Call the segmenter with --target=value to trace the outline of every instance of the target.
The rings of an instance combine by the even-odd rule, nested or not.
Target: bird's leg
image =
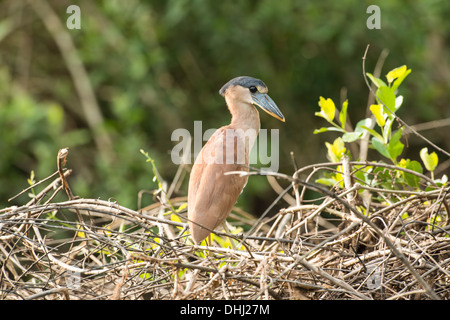
[[[224,229],[227,234],[231,234],[231,233],[227,225],[226,221],[225,220],[222,224],[222,225]],[[233,238],[229,237],[231,245],[233,250],[236,250],[236,248],[233,241]]]

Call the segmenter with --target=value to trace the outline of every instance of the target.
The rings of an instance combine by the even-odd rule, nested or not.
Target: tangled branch
[[[395,185],[389,188],[365,184],[357,179],[356,172],[370,166],[398,174],[403,169],[377,163],[348,162],[349,180],[344,189],[336,187],[329,189],[311,182],[314,175],[322,171],[334,172],[341,163],[325,163],[298,169],[292,176],[263,173],[288,185],[284,188],[278,185],[280,195],[275,202],[287,201],[291,204],[272,216],[263,216],[257,219],[243,213],[236,208],[230,218],[232,224],[248,230],[241,234],[230,234],[215,230],[215,235],[227,244],[193,245],[188,233],[185,205],[186,199],[159,197],[160,201],[138,211],[124,207],[116,202],[97,199],[81,199],[74,196],[68,182],[72,170],[63,170],[60,165],[56,173],[29,188],[43,188],[33,199],[23,206],[13,206],[0,210],[0,253],[1,263],[0,286],[2,299],[448,299],[450,290],[450,228],[448,222],[449,187],[436,187],[424,176],[420,176],[423,186],[420,190],[402,189]],[[306,188],[314,190],[320,196],[310,202],[302,199]],[[60,196],[69,196],[69,201],[54,201]],[[67,154],[63,152],[58,158],[61,165]],[[375,170],[365,172],[376,178]],[[247,174],[263,174],[255,169]],[[308,170],[307,179],[299,180]],[[236,249],[229,245],[233,241]]]

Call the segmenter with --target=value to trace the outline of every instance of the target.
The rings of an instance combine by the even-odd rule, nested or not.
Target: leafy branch
[[[375,96],[376,102],[368,107],[373,117],[360,120],[353,131],[346,130],[347,112],[349,104],[348,100],[344,101],[340,112],[336,107],[332,99],[320,97],[318,104],[321,110],[314,115],[325,119],[332,127],[323,127],[314,131],[315,134],[332,131],[341,133],[340,137],[336,138],[333,143],[325,142],[329,159],[333,162],[340,162],[344,155],[352,156],[344,145],[360,140],[367,133],[371,138],[368,146],[375,150],[381,155],[389,160],[396,166],[412,170],[420,174],[424,171],[422,166],[418,161],[400,158],[405,146],[401,139],[405,127],[401,126],[397,130],[393,130],[393,124],[398,118],[396,114],[403,104],[403,96],[398,94],[399,88],[411,71],[405,64],[386,73],[386,82],[370,73],[365,73],[376,88]],[[446,185],[448,178],[445,174],[441,179],[434,180],[434,172],[439,160],[435,151],[428,155],[428,148],[423,148],[420,152],[420,157],[426,168],[431,174],[432,179],[440,186]],[[395,182],[418,188],[421,179],[417,176],[405,173],[398,173]],[[331,177],[321,179],[318,181],[327,184],[334,184],[342,180],[339,174],[340,168],[338,173]]]

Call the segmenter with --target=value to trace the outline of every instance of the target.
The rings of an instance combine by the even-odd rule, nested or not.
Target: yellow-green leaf
[[[36,183],[35,179],[35,175],[34,170],[31,170],[30,177],[31,178],[27,179],[27,181],[30,186],[35,184]]]
[[[342,106],[342,109],[339,115],[339,119],[341,124],[341,128],[345,130],[346,118],[347,116],[348,100],[345,100]]]
[[[176,212],[180,212],[186,208],[187,208],[187,202],[183,203],[182,206],[181,204],[177,210],[176,208]]]
[[[345,144],[341,137],[339,137],[334,140],[333,144],[326,142],[325,143],[326,146],[328,151],[328,155],[331,161],[334,162],[339,162],[343,155],[345,154],[346,150]]]
[[[408,69],[408,70],[394,81],[391,88],[395,91],[400,85],[407,76],[411,73],[411,69]]]
[[[83,227],[77,224],[77,229],[81,231],[77,231],[77,236],[81,238],[86,238],[85,233],[82,231],[80,230],[83,230]]]
[[[376,77],[369,73],[366,73],[366,74],[369,78],[376,86],[378,88],[382,86],[386,86],[386,84],[380,79]]]
[[[408,212],[404,212],[401,217],[402,220],[407,220],[405,219],[409,218],[409,216]]]
[[[336,108],[334,103],[332,99],[329,98],[327,99],[320,97],[318,104],[320,106],[321,110],[320,112],[316,112],[315,115],[318,116],[322,117],[328,121],[329,123],[333,122],[335,115],[335,110]]]
[[[170,217],[171,221],[182,223],[180,222],[182,222],[180,218],[176,215],[175,214],[171,214],[171,219]]]
[[[180,223],[182,223],[181,219],[175,214],[172,213],[170,218],[171,220],[172,221]],[[175,227],[180,230],[184,229],[183,228],[179,226]]]
[[[422,148],[420,152],[420,156],[427,170],[431,172],[434,171],[438,164],[438,157],[436,153],[434,152],[433,152],[430,154],[428,154],[428,148]]]
[[[377,100],[384,104],[387,107],[388,111],[394,112],[395,108],[395,100],[396,98],[394,90],[392,88],[383,86],[383,87],[378,88],[377,93],[376,91]]]
[[[383,128],[386,122],[386,119],[387,115],[384,111],[383,105],[379,104],[372,104],[370,107],[371,112],[372,112],[375,117],[377,124],[382,128]]]
[[[390,85],[395,79],[402,77],[407,71],[407,69],[406,65],[403,65],[403,66],[396,68],[388,72],[388,73],[386,76],[387,79]]]
[[[423,169],[421,165],[418,161],[407,159],[402,159],[396,164],[400,167],[412,170],[416,172],[421,174],[423,173]],[[417,175],[408,173],[406,172],[402,172],[403,175],[407,184],[412,187],[417,188],[419,187],[421,178]]]

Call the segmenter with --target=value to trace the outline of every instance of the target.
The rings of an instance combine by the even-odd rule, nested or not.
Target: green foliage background
[[[376,1],[381,10],[381,30],[369,30],[366,26],[368,1],[308,1],[304,0],[220,1],[190,0],[157,1],[117,0],[91,1],[45,1],[3,0],[0,6],[0,207],[9,206],[8,199],[26,187],[32,169],[38,181],[56,170],[56,154],[61,147],[70,147],[67,167],[74,169],[69,181],[75,194],[86,197],[118,200],[120,204],[133,208],[137,207],[137,192],[155,187],[152,170],[139,150],[143,149],[151,155],[164,179],[171,181],[178,167],[171,162],[170,151],[176,143],[171,141],[171,132],[180,127],[193,132],[193,120],[202,120],[204,130],[229,123],[230,116],[218,91],[223,84],[235,76],[248,75],[263,79],[287,120],[284,124],[262,113],[262,127],[280,129],[280,171],[290,174],[293,170],[289,153],[293,151],[299,166],[326,161],[325,140],[332,141],[333,133],[313,135],[313,130],[321,126],[321,120],[314,116],[319,96],[331,97],[337,102],[349,98],[350,119],[365,118],[368,93],[363,77],[361,57],[370,43],[365,70],[371,73],[382,50],[390,50],[381,74],[405,63],[413,71],[402,89],[405,100],[399,116],[410,124],[450,117],[450,2],[446,0],[411,1],[395,0]],[[86,71],[103,119],[95,128],[89,125],[89,115],[81,108],[83,103],[62,53],[38,12],[41,2],[49,4],[63,24],[56,34],[69,35]],[[254,213],[261,213],[275,195],[263,177],[252,177],[239,204]],[[65,29],[67,6],[77,4],[81,9],[81,30]],[[449,127],[422,133],[446,150],[450,148]],[[423,141],[409,135],[407,144],[411,159],[418,160]],[[97,142],[103,129],[112,145]],[[26,203],[26,195],[11,204]],[[186,194],[186,181],[179,195]]]

